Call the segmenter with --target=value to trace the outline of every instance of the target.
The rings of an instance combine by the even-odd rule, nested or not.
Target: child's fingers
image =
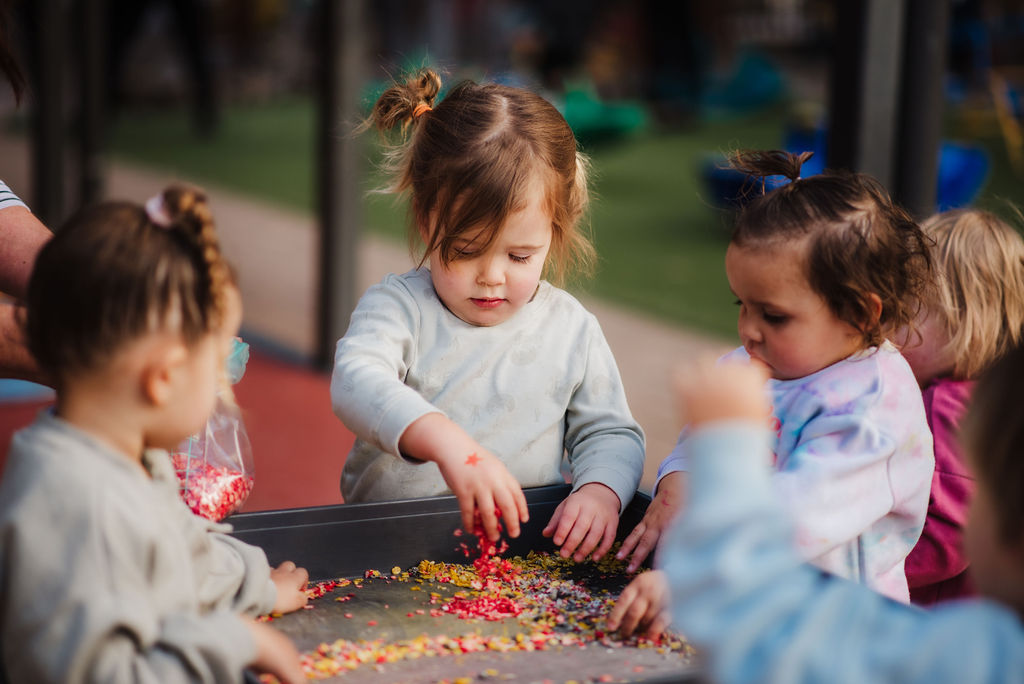
[[[593,519],[585,536],[575,551],[573,558],[576,562],[581,562],[587,558],[590,553],[594,551],[601,542],[605,534],[605,527],[599,523],[598,519]]]
[[[604,531],[600,544],[591,557],[595,561],[600,560],[610,549],[614,543],[617,530],[617,521],[613,520],[605,524]]]
[[[500,511],[505,524],[505,529],[508,535],[513,538],[518,537],[520,530],[520,525],[517,506],[512,493],[507,490],[502,490],[495,493],[495,501],[496,505]]]
[[[662,635],[669,627],[671,620],[671,616],[669,612],[664,610],[658,612],[651,620],[644,634],[647,638],[656,639]]]
[[[580,512],[579,506],[571,499],[567,499],[563,502],[564,507],[561,512],[557,527],[554,532],[552,539],[555,545],[561,547],[566,544],[568,536],[574,527]],[[563,557],[567,557],[568,553],[562,553]]]
[[[296,573],[298,581],[298,585],[300,589],[304,589],[308,583],[309,575],[308,570],[303,567],[299,567],[294,570],[295,574]]]
[[[560,524],[563,510],[566,504],[566,500],[563,500],[556,508],[552,516],[547,524],[542,531],[542,536],[551,537]]]
[[[456,497],[458,502],[461,514],[463,529],[470,533],[474,533],[475,513],[475,500],[472,496],[466,495]]]
[[[606,624],[609,631],[614,631],[619,629],[622,620],[637,594],[637,588],[632,581],[620,594],[607,619]]]
[[[644,520],[641,520],[626,537],[623,541],[616,555],[616,559],[624,560],[637,545],[647,528]]]
[[[562,557],[567,558],[571,555],[580,547],[590,530],[593,520],[593,516],[585,511],[580,511],[574,518],[574,522],[565,539],[561,547],[560,553]],[[558,537],[558,533],[556,533],[556,541]]]
[[[513,494],[515,502],[519,515],[519,521],[526,523],[529,519],[529,514],[528,507],[522,487],[517,482]]]
[[[630,636],[635,632],[649,608],[650,604],[646,596],[639,591],[633,598],[622,615],[618,630],[623,636]]]
[[[500,539],[500,533],[498,523],[498,519],[495,513],[495,503],[493,498],[489,492],[478,495],[477,505],[480,513],[481,523],[488,539],[492,541],[496,541]]]
[[[631,573],[636,571],[655,547],[660,536],[658,529],[654,527],[647,527],[642,535],[631,558],[627,568],[627,572]]]

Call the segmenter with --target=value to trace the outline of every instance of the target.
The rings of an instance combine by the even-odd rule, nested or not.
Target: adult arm
[[[24,312],[20,305],[12,301],[0,301],[0,377],[7,378],[14,378],[47,384],[48,380],[40,370],[35,360],[28,351],[21,319]]]
[[[691,437],[690,496],[685,514],[669,530],[659,553],[669,581],[674,624],[706,655],[712,680],[726,683],[757,682],[976,681],[1021,681],[1024,670],[1024,638],[1018,618],[1006,608],[983,602],[954,605],[928,613],[891,601],[862,586],[827,575],[802,563],[791,543],[793,525],[781,507],[766,468],[768,432],[752,422],[712,422]]]
[[[24,205],[7,207],[0,209],[0,290],[19,299],[24,299],[36,257],[43,246],[53,235]]]
[[[43,225],[4,183],[0,180],[0,291],[19,299],[24,299],[36,257],[44,244],[52,237],[52,233]],[[27,350],[16,303],[11,301],[0,301],[0,377],[18,378],[38,382],[45,382],[34,360]]]

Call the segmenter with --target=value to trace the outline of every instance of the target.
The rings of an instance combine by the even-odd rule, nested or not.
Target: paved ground
[[[304,356],[310,355],[314,347],[316,267],[316,231],[311,217],[252,200],[235,193],[207,186],[226,253],[238,268],[245,309],[244,333],[268,341]],[[633,413],[647,433],[648,455],[643,488],[649,488],[659,461],[675,443],[677,426],[667,377],[672,366],[699,353],[722,351],[729,343],[689,331],[589,298],[585,302],[598,318],[619,364]],[[363,289],[390,272],[404,272],[412,263],[404,248],[367,234],[360,247],[358,281]],[[182,180],[170,174],[121,163],[108,166],[108,196],[143,201],[171,181]],[[26,151],[23,142],[0,136],[0,176],[23,197],[31,197]]]

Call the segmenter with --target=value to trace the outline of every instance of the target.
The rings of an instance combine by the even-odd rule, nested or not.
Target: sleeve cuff
[[[601,484],[612,490],[618,496],[620,503],[619,512],[620,516],[625,508],[629,504],[636,492],[636,485],[620,471],[614,468],[598,467],[587,470],[574,480],[572,488],[573,493],[586,484],[593,483]]]
[[[432,413],[446,414],[417,394],[413,397],[407,396],[382,409],[380,415],[381,419],[375,430],[381,448],[412,463],[420,463],[421,461],[403,456],[400,451],[399,444],[401,437],[411,424],[423,416]]]

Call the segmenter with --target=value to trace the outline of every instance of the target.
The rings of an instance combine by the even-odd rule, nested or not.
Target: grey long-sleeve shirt
[[[571,295],[542,281],[534,298],[510,319],[493,327],[471,326],[448,311],[437,297],[427,268],[389,276],[366,292],[353,313],[348,331],[337,345],[331,392],[334,411],[357,437],[343,469],[340,488],[347,502],[362,502],[424,497],[450,493],[435,463],[415,463],[399,456],[398,441],[407,426],[430,412],[442,412],[501,460],[523,488],[563,482],[560,468],[564,454],[568,456],[574,490],[589,482],[601,482],[616,492],[623,507],[630,501],[643,474],[644,435],[629,411],[619,372],[597,320]]]
[[[231,527],[194,516],[178,496],[178,483],[166,451],[146,451],[142,467],[59,418],[43,412],[31,426],[15,434],[0,491],[0,681],[15,682],[241,682],[244,668],[255,656],[255,644],[238,614],[269,612],[277,597],[264,551],[223,534]]]

